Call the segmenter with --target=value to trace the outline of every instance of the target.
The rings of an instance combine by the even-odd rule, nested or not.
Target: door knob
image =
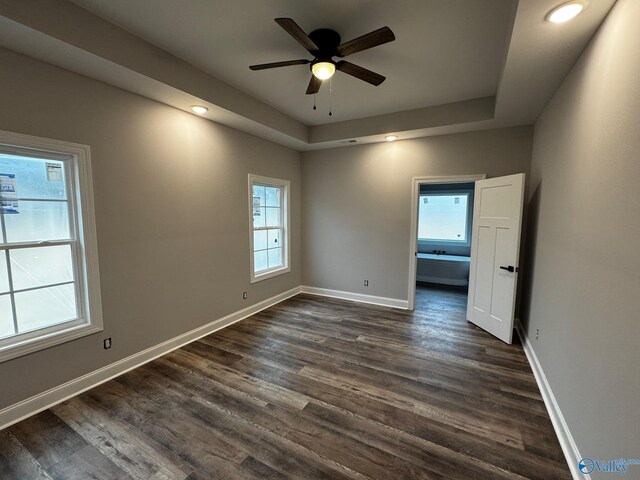
[[[517,268],[513,266],[510,265],[506,267],[504,266],[500,266],[499,268],[513,273],[513,272],[517,271]]]

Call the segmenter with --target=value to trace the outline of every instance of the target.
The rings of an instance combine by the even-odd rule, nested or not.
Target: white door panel
[[[515,283],[516,274],[498,268],[502,265],[517,265],[513,260],[513,253],[511,247],[511,241],[512,233],[509,229],[503,228],[496,228],[496,235],[495,249],[496,255],[494,268],[495,274],[493,279],[492,304],[491,315],[495,320],[510,322],[510,318],[513,312],[511,303],[512,299],[511,297],[515,292]]]
[[[474,235],[477,239],[476,271],[475,274],[477,289],[477,294],[473,296],[474,300],[473,307],[480,312],[491,312],[491,300],[493,273],[494,257],[494,245],[495,241],[494,237],[495,231],[489,228],[481,226]]]
[[[506,186],[501,185],[499,186],[482,188],[482,193],[483,197],[480,203],[480,216],[483,218],[504,219],[509,218],[510,213],[510,189]]]
[[[524,193],[524,173],[509,176],[477,181],[475,191],[469,293],[467,312],[467,319],[507,343],[512,343],[512,338],[518,269],[518,261]]]

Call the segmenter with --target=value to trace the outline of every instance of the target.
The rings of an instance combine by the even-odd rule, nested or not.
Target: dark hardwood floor
[[[416,313],[302,294],[189,345],[0,432],[0,479],[171,479],[367,479],[571,479],[570,474],[521,345],[506,345],[465,321],[466,294],[419,287]]]

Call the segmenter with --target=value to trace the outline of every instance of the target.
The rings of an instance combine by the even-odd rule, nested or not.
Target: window
[[[290,271],[289,264],[289,215],[288,211],[289,201],[289,181],[249,175],[249,199],[251,228],[250,237],[251,254],[250,258],[252,283]]]
[[[92,198],[89,152],[87,147],[0,131],[0,360],[5,360],[102,330]]]
[[[420,195],[418,235],[419,240],[441,243],[445,242],[468,243],[469,239],[469,233],[468,229],[470,213],[469,204],[469,193],[448,193],[432,193]]]

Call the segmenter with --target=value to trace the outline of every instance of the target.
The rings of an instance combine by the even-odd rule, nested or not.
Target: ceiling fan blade
[[[288,66],[309,64],[312,61],[304,59],[294,60],[278,62],[268,63],[255,65],[251,65],[249,68],[252,70],[259,70],[275,68]]]
[[[347,61],[339,61],[336,66],[337,69],[345,73],[355,77],[376,86],[380,85],[387,78],[374,72],[354,64]]]
[[[389,27],[385,26],[369,33],[344,43],[337,48],[340,57],[344,57],[348,55],[390,42],[395,40],[395,36]]]
[[[322,80],[318,79],[315,75],[312,75],[306,91],[306,94],[317,94],[322,84]]]
[[[297,24],[293,19],[289,18],[276,18],[275,21],[286,31],[300,43],[303,47],[309,51],[316,51],[320,49],[318,47],[309,37]]]

